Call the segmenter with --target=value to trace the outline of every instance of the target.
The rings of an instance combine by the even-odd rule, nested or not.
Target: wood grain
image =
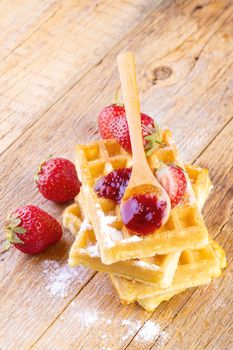
[[[0,60],[2,61],[12,54],[15,49],[19,46],[33,34],[43,24],[54,15],[61,5],[61,2],[56,0],[34,0],[33,2],[29,2],[26,0],[2,0],[0,3],[0,10],[1,16],[0,29],[1,33],[0,40]]]
[[[16,139],[46,111],[57,101],[95,65],[100,63],[103,58],[123,37],[147,15],[154,6],[152,0],[146,2],[144,6],[142,0],[136,2],[132,1],[123,2],[119,4],[113,0],[101,1],[96,0],[80,1],[69,0],[55,3],[60,5],[55,12],[51,10],[51,16],[32,34],[15,49],[0,65],[0,96],[1,100],[0,111],[2,118],[0,133],[0,154],[5,149]],[[28,12],[36,10],[28,8]],[[47,12],[43,16],[47,18]],[[8,45],[8,40],[4,45]]]
[[[215,187],[205,208],[205,219],[210,232],[227,250],[229,265],[222,279],[209,286],[185,292],[168,303],[164,303],[151,316],[136,305],[122,306],[105,276],[80,268],[73,272],[67,269],[66,262],[69,247],[72,239],[67,231],[59,244],[38,257],[30,258],[12,249],[1,256],[0,279],[1,283],[0,300],[0,349],[101,349],[154,349],[165,348],[226,350],[231,349],[232,287],[232,243],[230,219],[232,194],[232,141],[233,60],[232,1],[205,1],[201,4],[196,1],[166,1],[161,4],[150,1],[63,1],[36,2],[17,1],[1,0],[0,10],[4,9],[5,17],[0,22],[4,35],[0,34],[0,103],[1,167],[0,182],[1,204],[1,224],[7,212],[25,203],[37,204],[59,218],[64,207],[45,201],[38,193],[33,182],[33,174],[39,162],[51,153],[72,158],[75,144],[98,137],[96,121],[100,109],[111,101],[119,81],[115,57],[121,50],[130,49],[136,53],[142,105],[142,109],[173,130],[182,155],[186,161],[193,161],[209,168]],[[139,340],[146,319],[156,320],[167,335],[166,344],[164,338],[144,343]],[[89,313],[99,318],[100,322],[94,322]]]

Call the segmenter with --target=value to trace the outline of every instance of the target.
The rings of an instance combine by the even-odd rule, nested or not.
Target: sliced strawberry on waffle
[[[170,198],[172,207],[174,207],[179,203],[185,192],[187,185],[186,176],[185,178],[184,170],[180,167],[174,164],[169,164],[171,165],[166,165],[157,170],[156,171],[156,176],[161,185],[162,185],[168,194]]]

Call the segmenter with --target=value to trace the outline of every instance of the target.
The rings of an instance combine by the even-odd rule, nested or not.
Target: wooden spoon
[[[135,58],[133,53],[129,52],[125,52],[117,56],[123,99],[125,107],[131,142],[133,163],[132,168],[132,173],[126,190],[122,200],[125,201],[134,194],[138,193],[153,192],[157,193],[159,198],[163,197],[167,204],[167,211],[166,220],[164,220],[163,225],[169,216],[171,208],[170,199],[167,193],[157,180],[149,165],[145,154],[142,136],[141,122],[139,97],[136,80]]]

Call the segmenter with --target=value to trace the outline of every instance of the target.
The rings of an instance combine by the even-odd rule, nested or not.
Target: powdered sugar
[[[53,297],[60,297],[65,298],[71,285],[76,281],[82,282],[82,278],[80,278],[80,274],[85,268],[81,267],[73,269],[69,267],[66,263],[62,265],[56,261],[52,260],[44,260],[42,264],[44,277],[45,275],[47,279],[46,289]]]
[[[123,320],[122,322],[122,326],[126,328],[126,331],[123,337],[122,336],[122,341],[126,341],[130,336],[133,336],[139,329],[139,331],[134,340],[133,341],[137,343],[155,342],[156,340],[156,345],[160,347],[160,346],[164,345],[168,338],[168,336],[166,332],[162,330],[159,324],[154,321],[150,320],[146,321],[142,327],[142,323],[142,322],[138,320],[133,320],[127,319],[129,320]],[[141,326],[142,328],[140,329]]]
[[[97,213],[97,214],[101,220],[101,221],[103,224],[104,225],[108,225],[114,223],[116,221],[117,217],[112,215],[105,215],[102,210],[98,210]]]
[[[121,239],[121,243],[125,243],[136,242],[142,241],[142,238],[136,235],[132,235],[132,236],[126,238],[122,240]]]
[[[117,220],[117,217],[112,215],[105,215],[101,209],[97,210],[97,216],[100,218],[101,230],[104,235],[105,240],[106,244],[107,247],[111,247],[114,246],[114,242],[117,241],[121,240],[123,237],[121,231],[118,230],[111,226],[109,226]]]
[[[91,326],[95,324],[99,320],[98,313],[94,310],[88,311],[90,310],[87,310],[82,313],[82,321],[83,325],[87,326]]]
[[[165,344],[166,339],[167,341],[168,336],[166,332],[162,331],[160,325],[150,320],[147,320],[135,338],[135,341],[140,342],[152,342],[156,341],[156,339],[160,337],[161,338],[160,342],[160,344],[162,339]]]
[[[92,226],[88,221],[86,218],[82,223],[80,229],[80,233],[87,231],[88,231],[92,230]]]
[[[99,248],[97,243],[95,244],[91,244],[89,245],[85,248],[80,248],[79,252],[82,253],[86,254],[92,257],[100,257],[100,253]]]
[[[139,320],[135,320],[127,319],[122,321],[122,325],[124,328],[124,334],[122,338],[122,340],[123,342],[127,340],[129,337],[134,335],[138,330],[141,326],[141,322]]]
[[[101,209],[97,209],[97,216],[100,218],[101,230],[105,235],[105,240],[107,248],[108,247],[113,247],[116,241],[120,241],[120,243],[126,244],[132,242],[137,242],[142,241],[142,238],[136,235],[133,235],[129,237],[123,239],[123,237],[122,232],[118,230],[111,226],[110,225],[116,221],[118,217],[111,215],[105,215]]]
[[[137,266],[148,269],[152,270],[151,269],[156,271],[160,269],[159,266],[158,266],[154,264],[150,264],[146,262],[138,260],[139,261],[135,260],[134,263]]]
[[[85,329],[89,327],[91,332],[93,332],[95,328],[98,333],[98,338],[99,340],[98,349],[116,349],[116,347],[112,335],[113,329],[118,329],[119,333],[118,342],[119,348],[124,348],[127,343],[137,334],[132,341],[136,349],[140,349],[143,343],[155,343],[156,349],[160,349],[165,344],[168,339],[168,334],[162,330],[161,326],[155,321],[151,320],[146,321],[144,325],[142,320],[131,318],[125,319],[123,320],[115,315],[110,316],[106,316],[102,311],[90,308],[91,309],[80,310],[80,308],[78,313],[74,313],[74,318],[76,318],[80,325],[79,326]]]

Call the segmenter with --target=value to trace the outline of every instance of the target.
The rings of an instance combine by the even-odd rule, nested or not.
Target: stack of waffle
[[[194,166],[186,165],[187,188],[181,202],[172,210],[168,222],[162,227],[147,236],[139,236],[132,233],[123,225],[120,214],[120,207],[113,200],[98,197],[94,190],[95,182],[115,169],[133,166],[131,155],[123,150],[115,140],[101,140],[85,145],[78,145],[76,149],[76,166],[79,177],[82,182],[82,188],[74,203],[64,211],[63,224],[75,237],[69,256],[69,265],[73,267],[81,264],[93,269],[108,273],[113,284],[122,302],[131,303],[136,301],[144,308],[149,311],[153,311],[161,302],[188,288],[194,287],[208,283],[215,277],[219,277],[226,264],[225,254],[219,245],[209,238],[207,230],[200,212],[212,187],[207,170]],[[175,144],[172,138],[170,131],[166,130],[163,134],[163,145],[151,153],[147,158],[152,171],[163,163],[174,163],[180,166],[184,167],[178,156]]]

